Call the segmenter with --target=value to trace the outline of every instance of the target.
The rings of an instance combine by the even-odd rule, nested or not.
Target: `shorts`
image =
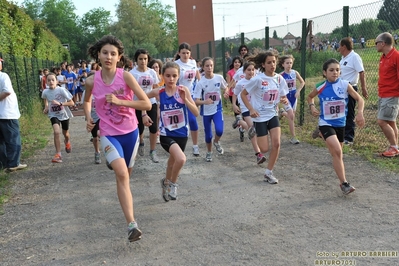
[[[170,147],[175,143],[179,145],[180,149],[184,152],[188,138],[189,137],[174,137],[164,136],[160,136],[160,143],[164,150],[168,152],[169,152]]]
[[[110,163],[116,159],[123,158],[125,159],[126,165],[129,168],[133,168],[139,145],[139,138],[138,129],[137,129],[129,133],[123,135],[111,136],[101,136],[100,139],[101,143],[101,147],[103,151],[107,161]]]
[[[379,120],[392,121],[396,121],[396,119],[398,115],[399,109],[399,97],[391,97],[387,98],[379,98],[378,103],[378,113],[377,117]]]
[[[242,114],[243,119],[245,117],[246,117],[250,116],[250,112],[248,111],[244,112]]]
[[[94,127],[91,131],[92,137],[94,138],[98,137],[98,133],[100,120],[99,118],[95,123],[95,126]]]
[[[323,126],[319,126],[319,129],[325,141],[328,137],[335,135],[336,135],[340,143],[344,142],[345,131],[345,127],[341,127]]]
[[[69,119],[60,121],[59,119],[55,117],[51,117],[50,120],[52,125],[56,124],[60,125],[61,123],[62,130],[66,131],[69,130]]]
[[[83,91],[80,86],[76,88],[75,93],[83,93]]]
[[[256,130],[256,134],[258,137],[267,136],[269,131],[274,128],[279,127],[280,127],[279,120],[277,116],[274,116],[274,117],[267,121],[261,122],[254,122],[254,126]]]

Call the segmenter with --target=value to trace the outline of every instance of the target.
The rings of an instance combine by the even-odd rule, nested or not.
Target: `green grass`
[[[21,160],[26,159],[33,155],[36,151],[41,149],[46,146],[48,141],[48,137],[52,130],[47,116],[42,113],[42,107],[39,101],[34,104],[31,111],[31,115],[22,115],[19,121],[20,123],[20,129],[21,133],[22,145]],[[0,171],[0,206],[5,202],[7,202],[11,194],[9,174],[4,173],[4,171]],[[2,209],[0,209],[0,214],[2,214]]]

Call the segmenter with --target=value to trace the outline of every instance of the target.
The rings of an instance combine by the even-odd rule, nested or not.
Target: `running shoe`
[[[177,198],[177,190],[178,184],[170,182],[170,187],[169,198],[172,200],[176,200]]]
[[[138,153],[140,156],[144,156],[144,143],[140,143],[139,146]]]
[[[109,168],[107,169],[113,170],[113,169],[109,162],[106,160],[106,166]]]
[[[211,162],[212,160],[212,153],[211,152],[207,152],[206,155],[206,160],[207,162]]]
[[[264,177],[264,181],[269,183],[272,184],[278,184],[278,179],[274,177],[273,173],[271,171],[270,175],[268,175],[265,173]]]
[[[158,163],[159,161],[159,159],[155,150],[154,150],[150,152],[150,156],[151,160],[155,163]]]
[[[95,164],[101,164],[101,158],[100,153],[95,152],[95,159],[94,157]]]
[[[290,139],[290,143],[293,144],[299,144],[300,143],[298,139],[295,137],[294,137]]]
[[[170,189],[170,185],[165,185],[165,178],[162,178],[160,182],[161,182],[162,194],[163,199],[167,202],[170,200],[169,195]]]
[[[261,153],[260,153],[256,156],[257,158],[257,164],[259,165],[266,161],[266,157]]]
[[[134,242],[140,240],[141,238],[142,233],[138,227],[136,222],[131,222],[128,227],[128,239],[130,242]]]
[[[57,154],[55,154],[52,160],[52,162],[57,163],[61,163],[62,162],[62,158],[61,155]]]
[[[244,142],[244,134],[245,130],[244,129],[240,127],[239,129],[240,133],[240,141],[243,142]]]
[[[354,187],[349,184],[351,183],[346,182],[341,184],[340,183],[340,187],[343,193],[344,194],[346,195],[356,190],[355,189]]]
[[[256,135],[256,131],[254,125],[252,125],[248,130],[248,137],[250,140]]]
[[[237,115],[235,120],[232,124],[233,129],[236,129],[239,125],[239,121],[242,119],[240,115]]]
[[[66,153],[71,153],[72,147],[71,148],[71,143],[69,142],[65,144],[65,149]]]
[[[312,138],[315,139],[319,137],[320,137],[320,131],[318,125],[316,128],[312,133]]]
[[[218,143],[214,142],[213,143],[217,151],[220,155],[224,154],[224,150],[221,146],[219,142]]]
[[[199,146],[197,145],[195,145],[192,147],[193,151],[193,155],[195,156],[199,156],[200,154],[199,150]]]
[[[395,157],[399,155],[399,150],[396,148],[392,146],[390,146],[387,151],[383,152],[382,155],[384,157],[386,157],[390,158]]]

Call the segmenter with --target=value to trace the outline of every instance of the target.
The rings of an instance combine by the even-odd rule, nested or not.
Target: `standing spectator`
[[[245,55],[248,54],[249,50],[248,52],[248,47],[244,44],[243,44],[239,46],[238,53],[239,53],[241,58],[244,58]]]
[[[398,139],[398,130],[396,120],[398,115],[399,101],[399,80],[398,76],[399,66],[399,52],[394,47],[394,40],[391,34],[386,32],[379,34],[375,40],[376,50],[382,53],[379,64],[378,97],[379,95],[378,108],[378,113],[377,122],[391,146],[386,151],[382,153],[382,156],[387,157],[394,157],[399,155],[398,145],[397,147]]]
[[[20,163],[21,146],[21,141],[19,123],[20,114],[18,104],[17,97],[13,89],[9,75],[1,71],[2,69],[3,59],[0,58],[0,144],[1,149],[0,150],[2,158],[5,158],[5,166],[6,172],[12,172],[26,168],[28,165]]]
[[[349,81],[352,86],[357,93],[358,90],[358,85],[359,79],[362,91],[362,95],[366,100],[368,97],[368,92],[366,86],[365,73],[361,57],[353,50],[353,45],[352,38],[348,37],[341,39],[340,44],[339,51],[342,56],[340,63],[341,73],[341,78],[344,80]],[[348,145],[353,143],[354,138],[355,134],[355,124],[354,120],[355,116],[355,110],[356,102],[351,95],[349,95],[347,108],[348,108],[346,119],[345,133],[344,140],[344,144]]]
[[[398,36],[395,32],[394,36],[394,40],[396,46],[397,44]]]
[[[225,52],[226,66],[226,71],[228,71],[230,66],[232,62],[232,59],[230,55],[229,51],[227,51]]]
[[[361,44],[362,48],[365,48],[365,40],[364,36],[361,36],[360,39]]]

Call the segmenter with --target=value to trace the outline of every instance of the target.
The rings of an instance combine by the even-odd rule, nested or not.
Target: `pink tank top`
[[[102,71],[100,70],[95,73],[92,93],[96,100],[96,111],[100,119],[100,134],[103,136],[114,136],[127,134],[137,129],[137,119],[135,113],[135,109],[127,107],[113,105],[106,102],[106,95],[112,93],[118,98],[124,100],[133,100],[134,93],[126,84],[123,77],[124,70],[118,67],[113,82],[109,85],[105,84],[102,79]]]

